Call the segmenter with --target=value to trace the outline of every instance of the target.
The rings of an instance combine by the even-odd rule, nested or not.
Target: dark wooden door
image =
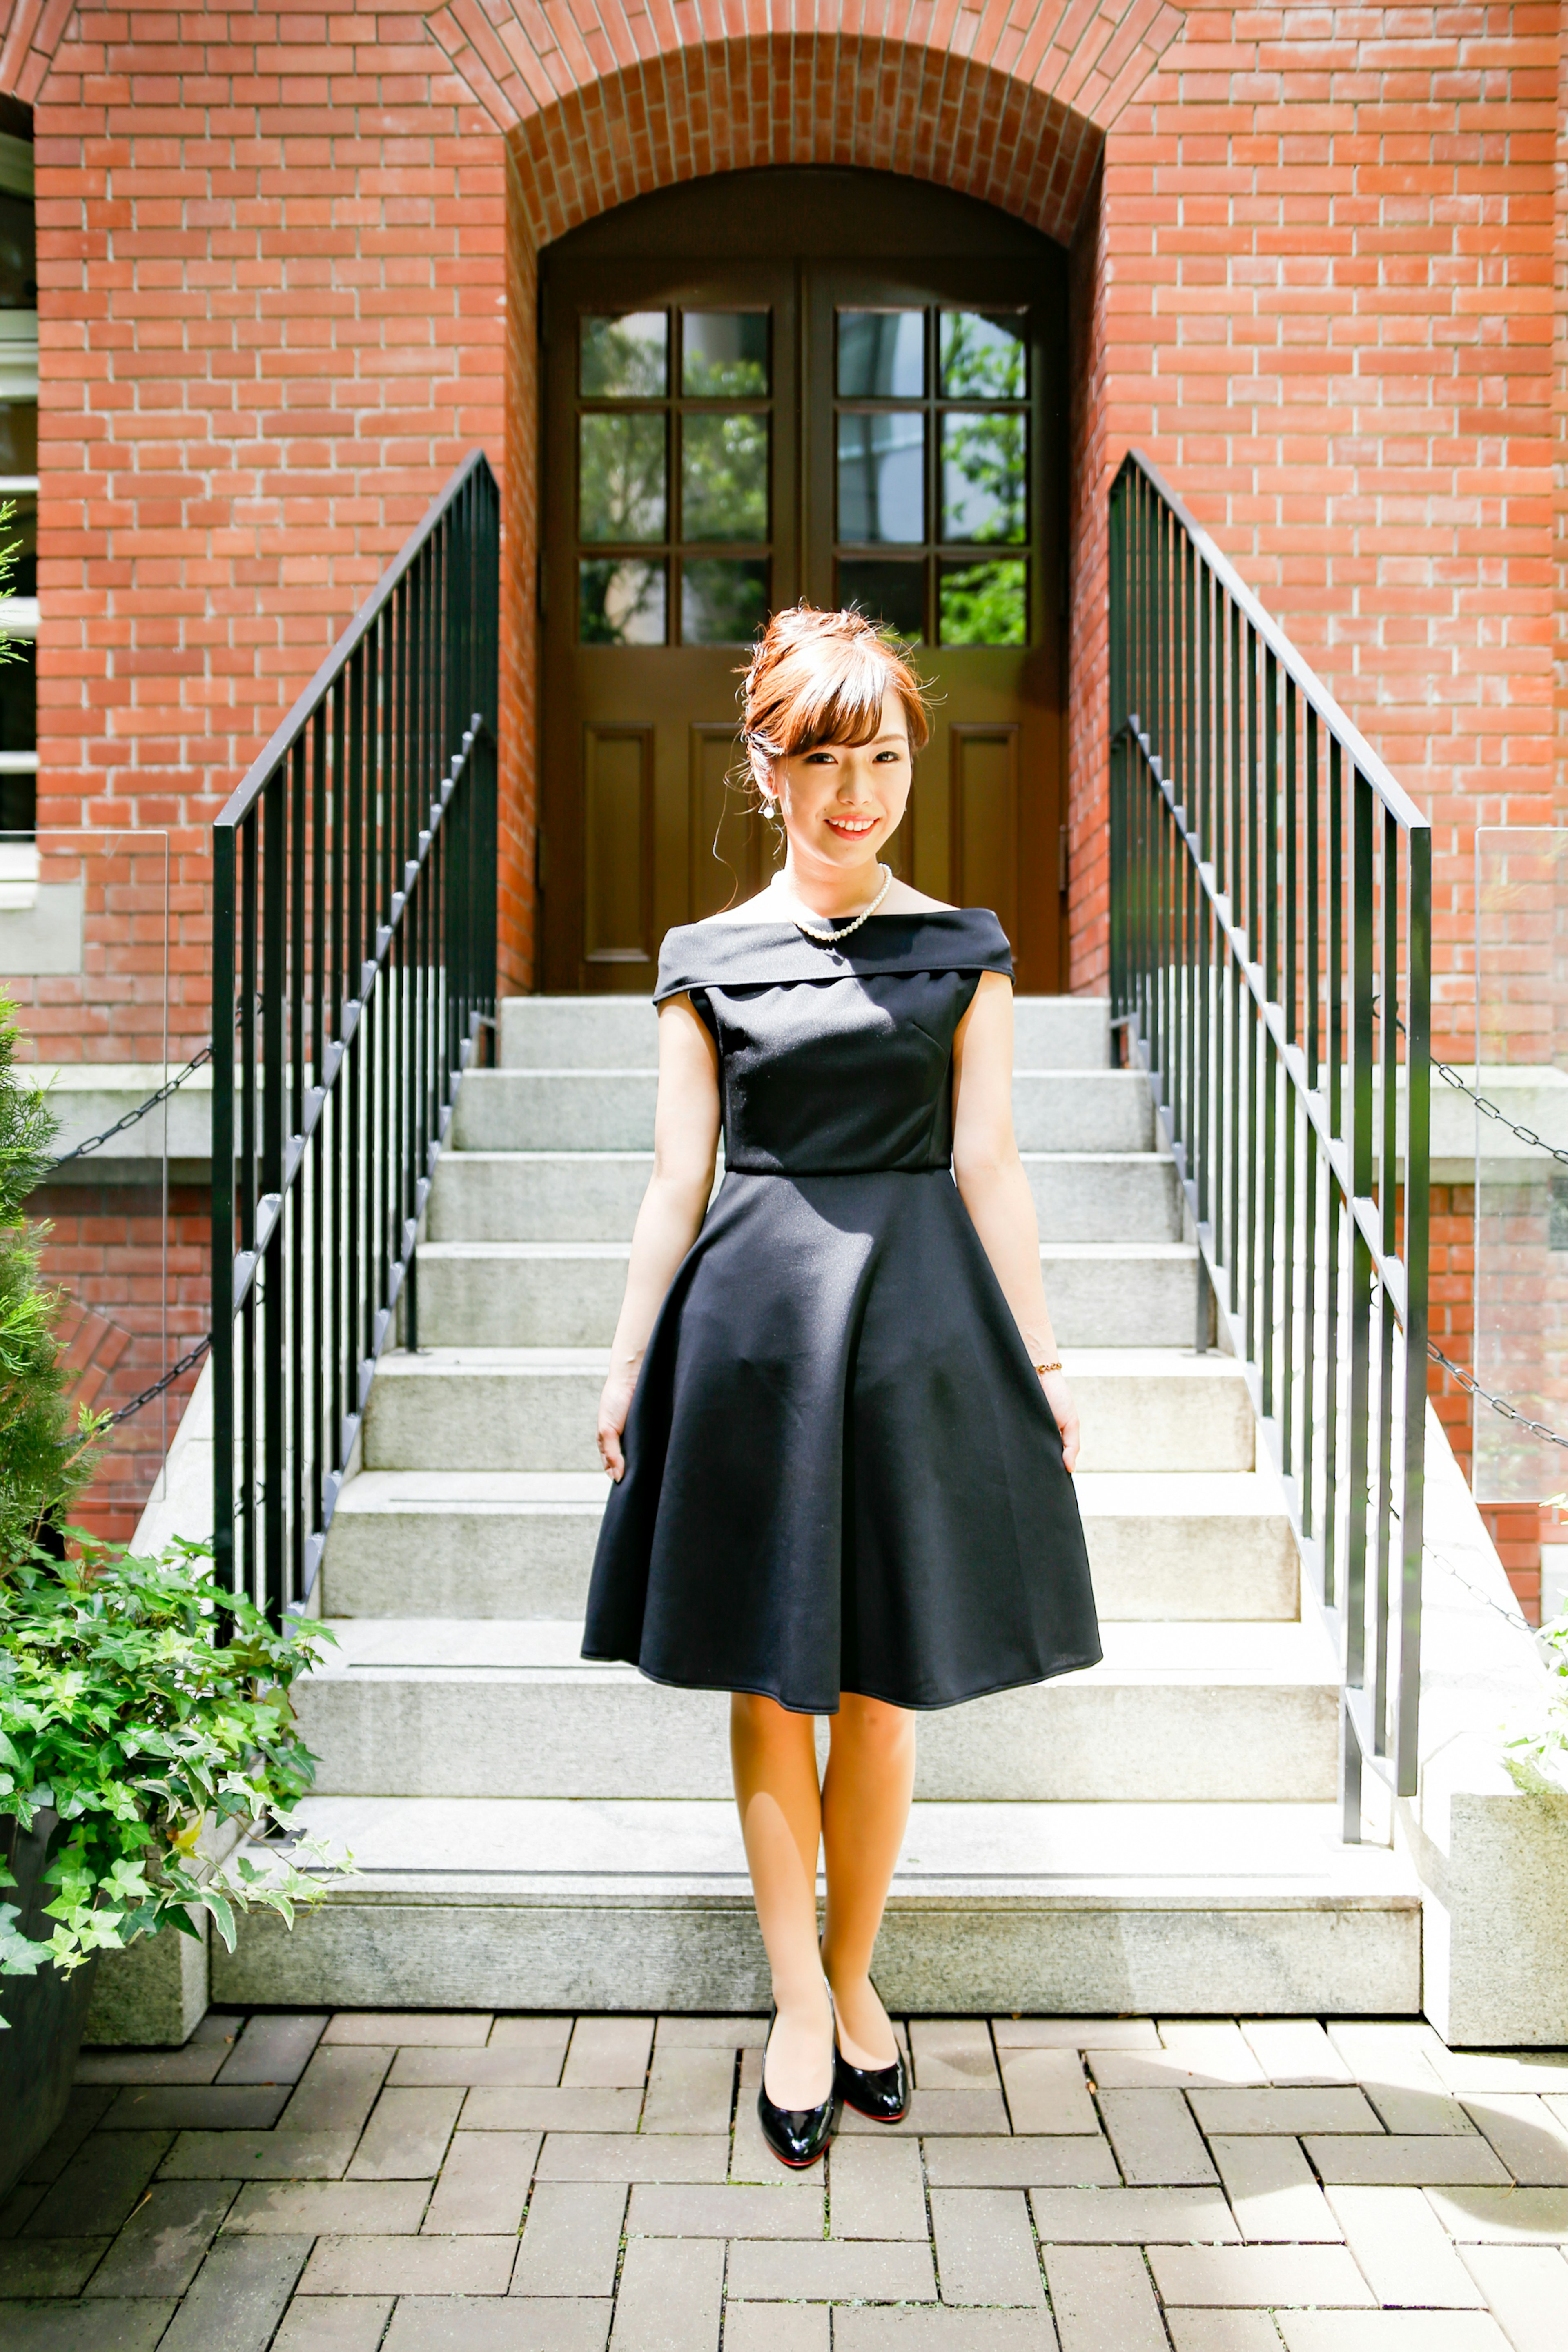
[[[932,740],[918,763],[910,815],[893,844],[898,870],[933,896],[994,908],[1013,942],[1022,987],[1050,992],[1063,983],[1061,864],[1065,679],[1065,284],[1059,250],[986,207],[880,174],[807,171],[731,175],[651,198],[566,239],[545,255],[541,884],[545,989],[647,992],[663,931],[760,887],[777,852],[737,786],[736,691],[746,643],[766,611],[803,595],[820,604],[854,601],[917,643],[936,697]]]

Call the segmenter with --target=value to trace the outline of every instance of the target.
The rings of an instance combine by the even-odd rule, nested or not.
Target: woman
[[[639,1214],[598,1425],[600,1455],[613,1481],[595,1565],[583,1655],[632,1661],[655,1680],[731,1692],[731,1745],[737,1802],[775,2001],[758,2105],[765,2137],[785,2164],[812,2164],[826,2148],[839,2101],[884,2122],[900,2120],[909,2100],[899,2045],[870,1977],[872,1952],[911,1801],[915,1713],[1092,1664],[1100,1654],[1082,1533],[1070,1483],[1079,1433],[1044,1299],[1034,1205],[1013,1138],[1011,955],[994,914],[948,907],[894,879],[880,856],[903,817],[928,719],[912,670],[861,614],[800,608],[775,616],[757,647],[743,686],[743,738],[763,814],[781,819],[788,846],[783,872],[747,904],[666,935],[658,974],[659,1064],[654,1172]],[[818,1788],[814,1716],[832,1717],[829,1760]],[[819,1947],[816,1894],[818,1845],[826,1849],[826,1908]],[[721,1127],[727,1174],[709,1208]]]

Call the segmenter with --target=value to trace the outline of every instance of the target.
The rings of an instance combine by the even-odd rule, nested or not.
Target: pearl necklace
[[[825,944],[837,944],[847,938],[877,912],[890,888],[894,877],[891,869],[879,865],[884,879],[876,898],[855,918],[837,929],[826,929],[817,928],[795,913],[789,918],[800,930],[809,938]]]

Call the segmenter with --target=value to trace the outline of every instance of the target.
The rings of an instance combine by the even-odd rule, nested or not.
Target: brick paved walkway
[[[1564,2352],[1568,2325],[1568,2053],[1451,2054],[1424,2024],[1026,2020],[914,2021],[915,2111],[892,2132],[848,2117],[824,2171],[793,2179],[762,2148],[753,2113],[763,2021],[750,2019],[275,2014],[210,2016],[184,2052],[86,2055],[68,2123],[0,2215],[0,2343],[16,2352]]]

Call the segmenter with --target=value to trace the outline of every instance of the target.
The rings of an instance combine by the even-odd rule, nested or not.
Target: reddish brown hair
[[[923,747],[931,731],[924,691],[902,648],[858,610],[823,611],[799,604],[773,615],[756,645],[742,688],[742,731],[747,749],[773,758],[792,757],[832,741],[858,747],[873,740],[879,730],[884,701],[889,689],[896,693],[904,711],[911,753]]]

